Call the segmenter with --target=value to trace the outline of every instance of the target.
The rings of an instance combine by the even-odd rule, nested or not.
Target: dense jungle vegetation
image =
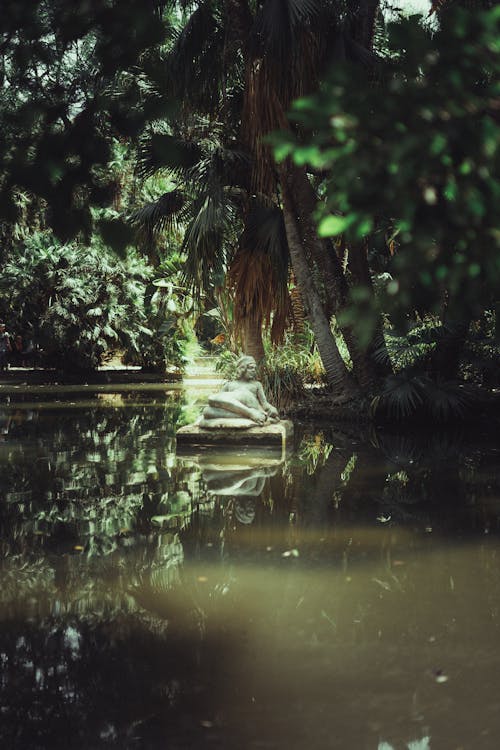
[[[251,0],[180,2],[162,0],[76,0],[70,8],[60,0],[33,3],[5,0],[0,26],[0,314],[10,332],[31,341],[44,366],[81,373],[98,368],[113,352],[151,372],[181,371],[196,350],[219,354],[228,368],[235,353],[244,350],[261,362],[262,377],[280,407],[308,397],[333,406],[350,402],[382,417],[405,419],[413,415],[444,421],[475,409],[480,394],[492,395],[499,383],[500,232],[496,215],[499,196],[500,10],[497,1],[434,1],[426,18],[377,0]]]

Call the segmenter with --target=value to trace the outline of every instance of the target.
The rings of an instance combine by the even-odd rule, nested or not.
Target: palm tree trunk
[[[305,330],[305,315],[304,306],[301,294],[296,281],[293,271],[290,274],[289,285],[290,283],[290,292],[289,290],[292,312],[292,325],[293,333],[300,336]]]
[[[317,235],[312,218],[318,202],[317,196],[304,169],[293,166],[291,170],[292,178],[292,188],[297,198],[296,202],[300,218],[304,239],[309,245],[313,259],[321,271],[330,303],[327,307],[327,314],[338,315],[346,307],[349,289],[342,266],[331,241],[320,239]],[[343,325],[340,328],[353,364],[353,373],[360,386],[365,389],[373,389],[382,377],[391,373],[389,356],[381,362],[373,358],[373,351],[385,346],[381,321],[378,320],[371,340],[365,350],[360,347],[351,326]],[[357,262],[353,270],[359,274],[355,278],[358,283],[366,284],[362,279],[367,278],[367,286],[372,289],[371,280],[365,253],[365,265],[362,258],[356,257]]]
[[[379,0],[360,0],[356,17],[353,22],[352,32],[355,40],[360,44],[367,49],[372,49],[375,26],[380,4]]]
[[[328,383],[336,393],[354,392],[355,388],[353,380],[340,354],[328,320],[324,312],[320,296],[311,277],[299,231],[288,184],[288,177],[287,170],[283,167],[281,171],[281,182],[283,201],[283,211],[286,231],[292,265],[301,293],[306,313],[311,325],[326,374]]]
[[[300,496],[297,510],[300,515],[301,527],[314,528],[318,533],[320,529],[330,527],[332,520],[332,514],[334,510],[333,499],[335,491],[340,489],[342,483],[341,474],[346,464],[345,453],[334,450],[330,454],[321,468],[317,468],[311,476],[307,477],[308,481],[299,486]],[[311,504],[311,483],[314,487],[314,502]]]
[[[264,357],[264,349],[262,335],[262,321],[253,316],[245,316],[243,320],[242,332],[243,336],[243,349],[245,354],[253,357],[258,364]]]

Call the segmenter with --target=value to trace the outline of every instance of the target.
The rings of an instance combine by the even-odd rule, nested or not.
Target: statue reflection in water
[[[206,467],[202,467],[203,477],[206,483],[208,492],[212,495],[235,496],[247,496],[258,497],[262,492],[267,478],[276,474],[278,466],[254,466],[246,468],[236,467],[230,468],[226,465],[217,466],[211,465]]]
[[[279,465],[267,465],[249,466],[233,465],[232,469],[228,464],[211,464],[202,468],[202,473],[209,495],[230,499],[236,520],[245,525],[253,523],[256,513],[256,501],[261,495],[265,487],[266,480],[277,473]]]

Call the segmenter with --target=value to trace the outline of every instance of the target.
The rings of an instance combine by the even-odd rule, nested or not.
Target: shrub
[[[0,283],[2,312],[11,330],[21,331],[42,350],[45,364],[66,370],[92,370],[99,366],[107,353],[116,348],[138,349],[142,340],[151,336],[144,310],[144,294],[150,271],[145,262],[131,253],[125,260],[119,260],[95,240],[89,248],[73,243],[64,245],[57,242],[51,233],[41,232],[32,235],[10,251],[5,261]]]

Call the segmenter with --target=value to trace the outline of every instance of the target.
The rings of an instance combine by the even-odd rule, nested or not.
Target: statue
[[[261,383],[255,379],[257,367],[254,358],[250,356],[242,355],[237,361],[236,380],[227,382],[217,394],[211,395],[198,423],[199,427],[206,429],[241,428],[241,429],[279,422],[280,420],[277,410],[267,400]]]
[[[240,467],[235,469],[229,465],[224,464],[221,466],[211,466],[210,468],[202,469],[203,478],[206,483],[207,490],[209,495],[222,496],[245,496],[258,497],[262,492],[267,478],[273,476],[277,473],[279,466],[251,466],[247,468]]]

